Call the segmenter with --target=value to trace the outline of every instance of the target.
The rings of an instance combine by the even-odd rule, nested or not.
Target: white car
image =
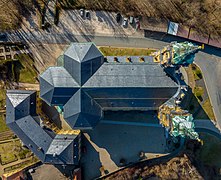
[[[132,24],[133,24],[134,18],[133,16],[130,16],[129,23]]]
[[[127,27],[128,22],[128,18],[124,18],[123,21],[123,27]]]
[[[139,18],[137,17],[134,19],[135,23],[139,23]]]
[[[84,9],[80,9],[79,11],[80,13],[80,15],[83,19],[84,15]]]

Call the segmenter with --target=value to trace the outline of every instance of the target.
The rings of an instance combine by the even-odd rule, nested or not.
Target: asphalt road
[[[131,47],[135,47],[146,48],[146,47],[159,49],[160,48],[169,43],[163,42],[159,40],[155,40],[150,38],[144,38],[144,36],[135,37],[131,36],[126,36],[128,37],[116,35],[118,36],[116,36],[90,35],[76,35],[69,33],[58,33],[54,32],[46,33],[48,32],[42,33],[42,31],[31,32],[27,32],[23,31],[19,30],[21,31],[17,31],[9,33],[8,32],[7,41],[16,42],[25,42],[30,44],[34,43],[35,45],[36,43],[43,44],[69,44],[72,42],[93,42],[98,46],[116,46]]]
[[[213,108],[215,115],[219,128],[221,128],[221,77],[220,79],[221,71],[221,59],[218,55],[208,54],[204,52],[199,52],[196,56],[195,61],[201,69],[203,73],[203,75],[207,89]],[[221,50],[219,50],[220,55],[221,57]]]

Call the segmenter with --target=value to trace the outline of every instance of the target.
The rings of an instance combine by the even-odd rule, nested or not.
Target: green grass
[[[0,109],[3,109],[5,105],[6,101],[5,103],[6,97],[6,90],[4,89],[0,89]]]
[[[151,53],[156,51],[156,50],[144,48],[125,48],[109,47],[101,47],[99,48],[101,52],[102,52],[104,56],[147,56],[151,54]]]
[[[23,149],[25,150],[20,151],[18,154],[20,158],[21,159],[25,159],[27,154],[30,152],[28,149]]]
[[[6,124],[4,116],[1,112],[0,114],[0,133],[3,132],[10,130],[9,129]]]
[[[204,102],[202,106],[203,106],[203,108],[208,116],[211,120],[215,120],[215,117],[212,106],[210,102],[210,100],[208,97]]]
[[[5,154],[2,154],[1,156],[1,160],[3,165],[6,164],[16,161],[17,161],[17,157],[13,154],[9,153]]]
[[[200,69],[197,65],[193,64],[191,65],[194,76],[195,81],[198,80],[202,79],[203,75],[202,77],[202,73]]]
[[[35,69],[33,67],[34,63],[32,59],[28,55],[24,54],[20,54],[17,56],[16,57],[19,61],[20,62],[15,62],[15,69],[16,67],[15,71],[18,72],[19,72],[19,76],[18,80],[19,82],[30,83],[35,83],[36,81],[37,73]]]
[[[11,162],[13,162],[17,160],[19,159],[17,158],[24,159],[25,159],[27,154],[31,152],[27,149],[23,149],[19,140],[13,140],[15,141],[5,142],[0,144],[0,149],[1,159],[3,163],[3,164],[7,164]]]
[[[194,95],[198,98],[203,96],[204,92],[204,91],[203,87],[198,86],[194,88]]]
[[[207,165],[210,165],[215,166],[219,168],[221,167],[221,158],[220,154],[221,150],[221,141],[217,138],[213,136],[208,134],[203,133],[201,134],[201,138],[203,141],[203,145],[197,153],[198,155],[197,159],[198,158]]]
[[[13,142],[14,141],[0,144],[0,151],[2,163],[5,164],[12,162],[17,160],[16,154],[21,150],[21,145],[19,141],[15,141]]]

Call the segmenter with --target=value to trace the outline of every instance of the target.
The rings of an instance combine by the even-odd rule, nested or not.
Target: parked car
[[[119,23],[121,19],[121,14],[119,13],[117,13],[116,18],[117,23]]]
[[[79,13],[80,11],[80,15],[83,19],[84,15],[84,12],[85,14],[84,9],[80,9]]]
[[[136,22],[134,23],[138,23],[140,21],[138,17],[135,17],[134,21]]]
[[[7,37],[6,33],[0,33],[0,40],[7,39]]]
[[[123,27],[127,27],[128,22],[128,18],[124,18],[123,23]]]
[[[130,16],[129,23],[132,24],[133,24],[134,18],[133,16]]]
[[[140,21],[138,17],[137,16],[134,20],[136,25],[135,24],[135,29],[138,30],[140,30]]]
[[[137,22],[135,28],[136,30],[140,30],[140,22]]]
[[[90,19],[90,12],[89,11],[85,11],[85,15],[87,19]]]

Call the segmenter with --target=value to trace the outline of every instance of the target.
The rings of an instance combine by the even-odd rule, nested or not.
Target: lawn
[[[110,47],[99,47],[99,49],[103,54],[105,56],[148,56],[153,52],[157,51],[156,50],[145,48],[126,48]]]
[[[34,64],[33,60],[29,55],[25,54],[20,54],[16,56],[16,59],[20,60],[15,62],[14,63],[15,71],[17,75],[17,78],[14,79],[18,79],[19,82],[30,83],[35,83],[36,81],[37,73],[33,66]]]
[[[5,143],[1,143],[0,145],[0,148],[1,160],[3,164],[7,164],[9,163],[17,160],[17,156],[16,155],[21,149],[21,145],[19,141],[20,140],[16,140],[14,141],[9,142]]]
[[[29,158],[32,153],[27,149],[23,149],[21,145],[20,140],[16,139],[16,140],[8,142],[2,143],[0,145],[0,149],[1,159],[3,164],[7,164],[11,162],[15,161],[19,159],[25,159],[27,155]]]
[[[197,100],[202,101],[203,100],[202,97],[204,93],[204,91],[203,87],[197,86],[194,88],[194,95],[199,99]]]
[[[194,77],[195,81],[198,80],[202,79],[202,73],[200,69],[197,65],[193,64],[191,66],[193,74],[194,74]]]
[[[4,109],[6,97],[6,90],[4,89],[0,89],[0,109]]]
[[[4,116],[1,112],[0,114],[0,133],[3,132],[10,130],[9,129],[6,124]]]
[[[208,116],[211,120],[215,120],[215,117],[212,106],[210,102],[210,100],[208,97],[204,102],[202,106],[203,106],[203,108],[207,114]]]

